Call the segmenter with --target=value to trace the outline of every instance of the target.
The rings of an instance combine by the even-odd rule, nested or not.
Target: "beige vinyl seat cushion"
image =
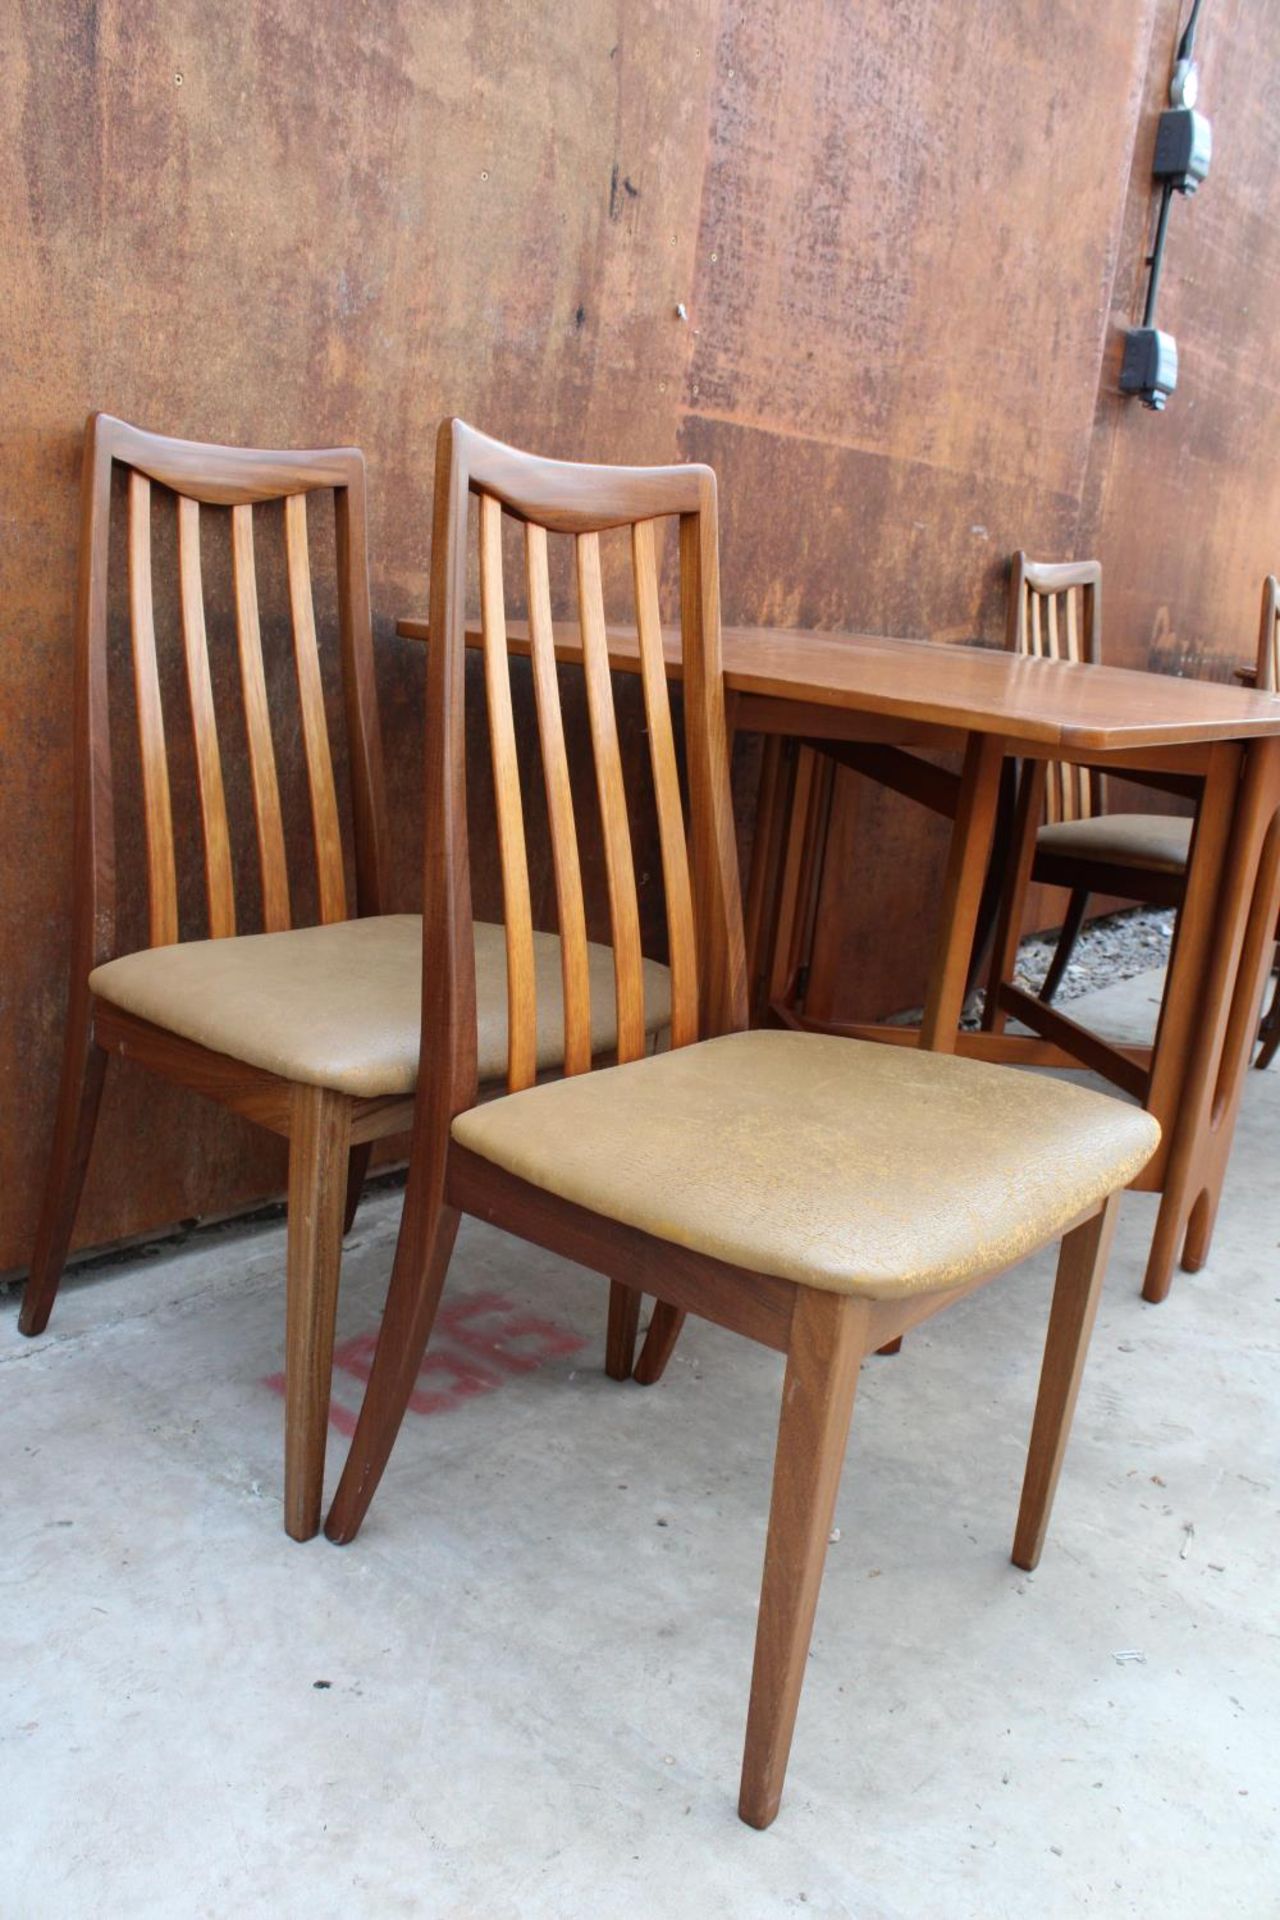
[[[1037,850],[1056,855],[1177,873],[1186,871],[1193,822],[1189,818],[1152,814],[1109,814],[1073,821],[1051,823],[1040,828],[1037,838]]]
[[[454,1119],[454,1142],[526,1181],[607,1218],[736,1265],[831,1291],[885,1298],[942,1290],[1006,1266],[1052,1238],[1140,1171],[1160,1141],[1158,1124],[1140,1108],[1047,1076],[909,1048],[791,1031],[759,1031],[732,1035],[495,1099]]]
[[[102,965],[89,976],[92,992],[119,1008],[211,1050],[288,1079],[366,1098],[411,1093],[417,1080],[422,982],[422,925],[418,915],[387,915],[275,933],[176,944],[132,953]],[[493,1082],[506,1074],[507,1011],[505,934],[501,925],[475,923],[479,1078]],[[535,939],[538,1069],[553,1070],[563,1060],[563,1006],[559,939],[539,932]],[[609,1053],[617,1043],[612,949],[592,943],[588,948],[593,1053]],[[669,976],[665,966],[644,962],[645,1026],[654,1034],[669,1023]]]

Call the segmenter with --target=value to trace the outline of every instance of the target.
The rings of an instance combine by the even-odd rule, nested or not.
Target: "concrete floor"
[[[288,1543],[280,1528],[281,1227],[213,1234],[67,1285],[49,1337],[21,1341],[11,1300],[0,1306],[0,1577],[4,1590],[0,1915],[6,1920],[212,1916],[595,1920],[804,1914],[876,1920],[1041,1920],[1085,1914],[1216,1920],[1280,1915],[1280,1342],[1277,1338],[1280,1072],[1253,1076],[1211,1265],[1153,1310],[1137,1294],[1154,1201],[1127,1199],[1048,1549],[1034,1579],[1007,1561],[1047,1297],[1049,1262],[1023,1268],[866,1367],[782,1816],[764,1836],[739,1825],[734,1810],[781,1360],[709,1327],[692,1324],[660,1388],[617,1387],[600,1373],[604,1293],[594,1278],[474,1224],[465,1228],[451,1279],[451,1322],[360,1541],[346,1549]],[[377,1324],[400,1198],[383,1192],[363,1209],[345,1259],[337,1420],[358,1401],[361,1340]],[[1095,997],[1122,1029],[1149,1017],[1156,987],[1149,975]]]

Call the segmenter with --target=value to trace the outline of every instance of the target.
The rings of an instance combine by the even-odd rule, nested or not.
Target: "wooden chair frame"
[[[1040,823],[1091,818],[1102,812],[1101,770],[1063,763],[1027,762],[1022,769],[1012,857],[990,960],[983,1025],[987,1031],[1000,1032],[1010,1011],[1000,992],[1016,960],[1026,889],[1033,882],[1066,888],[1070,895],[1061,931],[1037,998],[1047,1007],[1054,1000],[1082,930],[1092,892],[1115,893],[1151,906],[1180,906],[1186,888],[1181,874],[1064,854],[1036,847]],[[1007,649],[1035,657],[1066,658],[1097,666],[1101,659],[1101,564],[1093,560],[1059,563],[1035,562],[1019,549],[1011,558],[1006,631]],[[1198,798],[1201,783],[1178,776],[1161,777],[1148,772],[1130,775],[1110,767],[1107,776]]]
[[[325,1531],[337,1543],[354,1538],[386,1465],[428,1341],[462,1212],[491,1222],[607,1276],[612,1287],[607,1371],[622,1379],[630,1371],[641,1291],[654,1292],[671,1331],[689,1310],[787,1354],[739,1808],[744,1821],[763,1828],[778,1810],[861,1359],[981,1283],[979,1279],[945,1294],[882,1302],[829,1293],[742,1269],[613,1222],[515,1177],[452,1141],[451,1122],[478,1100],[464,763],[465,599],[470,495],[477,494],[486,678],[506,907],[511,1047],[508,1087],[529,1086],[532,1018],[528,894],[501,591],[501,513],[525,525],[529,626],[558,890],[570,1055],[574,1022],[570,978],[581,897],[555,676],[545,558],[547,529],[575,537],[585,674],[606,848],[618,996],[619,1059],[637,1056],[635,888],[618,756],[599,581],[598,533],[630,525],[644,686],[661,832],[672,971],[673,1047],[746,1026],[743,920],[732,828],[720,646],[715,478],[707,467],[631,470],[537,461],[449,420],[441,428],[437,451],[429,676],[422,1060],[404,1215],[383,1324],[358,1425]],[[1110,1200],[1065,1234],[1014,1550],[1018,1565],[1034,1567],[1041,1548],[1115,1216]],[[675,768],[659,620],[652,523],[660,515],[679,516],[684,705],[690,820],[686,832]],[[590,1070],[589,1050],[580,1046],[567,1071]]]
[[[182,630],[202,827],[209,935],[230,938],[236,931],[235,889],[202,597],[199,524],[201,506],[230,507],[238,646],[266,932],[290,927],[288,872],[260,637],[252,513],[256,503],[283,500],[289,589],[321,918],[326,923],[350,918],[341,829],[320,671],[307,539],[306,495],[323,489],[334,492],[339,620],[352,807],[357,916],[385,911],[389,881],[387,826],[371,637],[363,456],[357,448],[272,452],[207,445],[149,434],[101,412],[87,422],[82,485],[82,532],[76,621],[74,871],[69,1002],[55,1136],[19,1327],[30,1336],[45,1329],[62,1273],[92,1144],[109,1054],[117,1054],[214,1100],[289,1140],[287,1289],[285,1520],[293,1538],[309,1538],[319,1527],[341,1239],[354,1212],[374,1140],[407,1127],[410,1099],[360,1099],[284,1079],[206,1049],[96,998],[87,984],[93,968],[117,956],[114,806],[108,691],[108,578],[113,470],[127,470],[131,634],[146,835],[150,946],[180,939],[176,858],[152,601],[151,487],[162,486],[177,496]]]

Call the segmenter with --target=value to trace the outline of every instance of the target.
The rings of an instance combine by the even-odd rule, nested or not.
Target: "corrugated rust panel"
[[[142,3],[83,9],[26,7],[11,21],[0,83],[7,191],[3,213],[12,357],[0,367],[0,472],[8,522],[0,560],[7,643],[0,650],[0,894],[5,904],[0,936],[0,1269],[26,1261],[52,1118],[65,1000],[69,921],[71,636],[80,437],[86,410],[100,405],[157,430],[255,444],[360,443],[368,453],[377,651],[400,903],[415,905],[420,887],[422,651],[393,637],[395,617],[424,606],[435,426],[446,410],[549,453],[641,460],[674,458],[690,333],[674,309],[690,297],[714,44],[714,7],[597,0],[575,7],[397,3],[357,10],[339,0],[270,9]],[[284,1163],[277,1143],[210,1106],[125,1071],[109,1089],[77,1240],[93,1244],[281,1190]],[[479,906],[493,912],[498,892],[478,778]],[[122,860],[137,858],[137,817],[123,807]],[[633,701],[623,727],[632,759],[645,748]],[[186,749],[180,702],[174,764],[180,781]],[[237,859],[248,853],[244,809],[238,810]]]
[[[693,316],[698,334],[681,449],[717,464],[722,476],[725,599],[728,617],[908,634],[959,643],[1003,638],[1005,563],[1017,545],[1053,557],[1075,554],[1103,340],[1154,14],[1147,0],[1110,8],[956,9],[928,0],[891,0],[865,9],[725,7]],[[868,1017],[921,999],[942,854],[938,830],[905,803],[840,780],[808,1004],[822,1017]]]

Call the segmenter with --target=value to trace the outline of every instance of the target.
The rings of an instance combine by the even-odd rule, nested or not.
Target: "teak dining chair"
[[[94,1135],[107,1060],[114,1053],[219,1102],[289,1141],[285,1391],[285,1526],[294,1539],[309,1539],[319,1527],[342,1231],[354,1212],[373,1142],[408,1127],[420,1052],[421,924],[418,915],[388,914],[388,840],[371,641],[363,459],[359,450],[255,451],[166,439],[97,413],[86,428],[76,649],[74,899],[69,1009],[54,1143],[20,1326],[30,1336],[44,1331],[59,1283]],[[108,690],[108,587],[115,469],[125,474],[131,659],[145,827],[148,946],[122,954],[117,911],[117,854]],[[151,557],[161,489],[175,514],[180,624],[200,821],[207,938],[185,938],[178,914],[186,846],[170,776],[175,738],[161,704],[164,622],[157,620]],[[309,543],[308,496],[333,494],[337,600],[353,831],[344,837],[322,678]],[[267,692],[284,684],[264,650],[255,544],[255,507],[281,501],[295,691],[273,715]],[[213,690],[221,681],[202,577],[202,520],[217,519],[230,539],[240,714],[218,717]],[[300,874],[290,875],[276,746],[301,729],[320,925],[295,926]],[[501,928],[475,926],[482,1076],[506,1072],[506,960]],[[263,932],[243,934],[227,802],[236,781],[252,795]],[[533,1050],[540,1068],[556,1068],[564,1047],[555,993],[560,971],[556,939],[542,936],[532,956],[544,989]],[[598,988],[599,1012],[585,1044],[602,1053],[614,1046],[609,951],[594,944],[585,960]],[[666,974],[655,966],[645,976],[649,1030],[666,1020]],[[353,843],[354,893],[350,890],[345,840]],[[246,741],[247,769],[233,757]]]
[[[431,585],[423,997],[424,1045],[405,1208],[387,1306],[363,1407],[326,1531],[338,1543],[356,1535],[389,1455],[429,1337],[462,1211],[491,1222],[609,1277],[619,1314],[645,1290],[676,1311],[692,1311],[787,1354],[740,1801],[743,1820],[763,1828],[778,1810],[861,1358],[1055,1237],[1064,1239],[1013,1557],[1030,1568],[1040,1553],[1105,1262],[1116,1194],[1154,1151],[1159,1130],[1144,1112],[1057,1081],[948,1057],[792,1031],[747,1031],[743,920],[731,812],[721,659],[715,477],[706,466],[630,470],[537,460],[453,421],[439,431]],[[485,673],[504,880],[511,1011],[508,1095],[478,1105],[465,778],[465,595],[472,495],[477,508]],[[627,533],[665,886],[672,996],[670,1050],[643,1057],[635,870],[617,745],[601,580],[602,535]],[[560,723],[547,578],[549,535],[571,540],[617,967],[618,1064],[589,1072],[579,862]],[[537,1004],[519,768],[511,717],[503,584],[503,516],[523,526],[529,621],[557,881],[568,1023],[566,1077],[534,1087],[532,1043]],[[664,671],[658,534],[677,519],[687,817]],[[634,1343],[634,1317],[610,1354]]]
[[[1178,906],[1182,902],[1193,822],[1188,817],[1149,813],[1108,813],[1103,810],[1100,774],[1086,766],[1031,761],[1024,767],[1010,880],[998,919],[983,1025],[999,1031],[1006,1017],[998,1003],[995,985],[1010,977],[1017,950],[1026,888],[1032,881],[1067,888],[1070,896],[1063,924],[1039,997],[1048,1004],[1056,995],[1084,924],[1091,892],[1099,892],[1158,906]],[[1011,559],[1006,635],[1007,649],[1032,656],[1097,664],[1101,656],[1101,565],[1096,560],[1043,564],[1018,551]],[[1165,784],[1182,795],[1195,789],[1172,775]],[[1158,777],[1144,773],[1138,783],[1150,787]]]

